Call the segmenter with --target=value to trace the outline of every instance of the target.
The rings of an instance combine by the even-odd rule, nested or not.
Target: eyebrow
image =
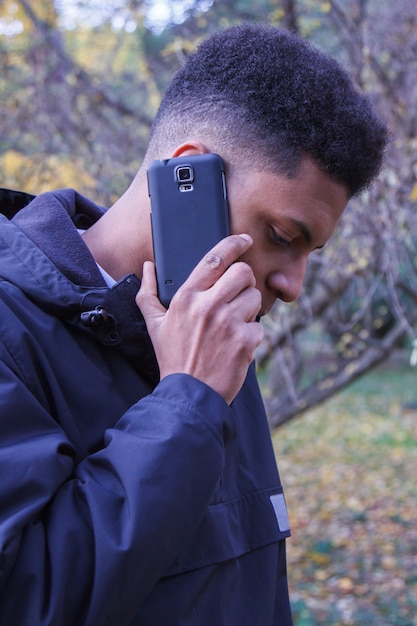
[[[304,238],[307,243],[310,244],[312,243],[312,237],[311,232],[305,223],[301,221],[294,218],[290,218],[290,220],[293,224],[299,230],[301,234]],[[325,244],[323,244],[319,246],[316,246],[316,250],[324,248]]]
[[[291,222],[300,232],[308,244],[312,244],[312,237],[311,233],[309,229],[304,222],[298,220],[293,218],[289,218]]]

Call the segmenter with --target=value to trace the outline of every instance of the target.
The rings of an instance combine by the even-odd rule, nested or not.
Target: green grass
[[[273,433],[273,439],[286,496],[292,528],[292,537],[288,542],[288,566],[295,626],[417,626],[417,371],[401,360],[367,375],[324,404],[293,420]]]

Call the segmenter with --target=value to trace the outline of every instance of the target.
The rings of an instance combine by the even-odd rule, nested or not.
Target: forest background
[[[297,625],[340,624],[416,626],[417,539],[408,526],[416,512],[414,484],[410,484],[409,463],[416,460],[414,399],[407,394],[415,388],[413,363],[417,360],[417,131],[417,12],[415,0],[106,0],[0,0],[0,186],[37,194],[50,189],[72,186],[107,207],[124,191],[140,165],[153,117],[169,80],[201,38],[218,29],[247,20],[267,22],[294,30],[348,67],[357,85],[367,93],[390,127],[391,139],[381,177],[364,195],[351,201],[330,244],[310,258],[304,290],[298,302],[290,306],[278,303],[265,322],[265,339],[256,356],[272,429],[278,453],[292,467],[300,468],[299,483],[293,482],[296,547],[288,557],[295,566],[295,615]],[[333,396],[320,415],[351,433],[355,453],[365,450],[354,467],[364,466],[369,460],[369,449],[361,447],[367,436],[373,448],[382,417],[388,421],[382,430],[383,454],[394,455],[401,440],[410,454],[394,462],[403,491],[395,513],[382,507],[381,480],[373,496],[368,493],[352,508],[352,494],[340,503],[340,484],[328,479],[354,466],[339,464],[347,450],[344,436],[326,428],[312,408]],[[369,512],[378,511],[382,537],[404,557],[392,563],[380,545],[370,543],[372,558],[360,553],[361,569],[351,572],[356,543],[349,541],[352,519],[367,528]],[[310,490],[302,514],[298,506],[305,496],[306,472],[322,472],[327,468],[320,484],[320,496]],[[391,598],[372,575],[375,563],[397,584]],[[369,394],[371,404],[379,397],[377,418],[361,403],[370,389],[367,380],[383,382]],[[312,599],[314,585],[319,584],[327,592]],[[387,521],[395,516],[398,523],[389,536]],[[362,416],[362,426],[357,428],[348,420]],[[312,514],[321,528],[304,523]],[[340,573],[330,572],[337,554]],[[321,444],[306,447],[306,436]],[[326,516],[341,523],[327,527]],[[327,492],[329,506],[318,507]],[[391,379],[400,381],[394,390],[388,383]],[[385,476],[378,465],[369,470]],[[389,479],[381,479],[390,494]],[[374,370],[374,379],[362,378]],[[405,538],[397,545],[398,532]],[[379,584],[380,596],[372,596]],[[401,408],[408,397],[407,412]],[[306,562],[312,569],[308,578]],[[329,465],[334,457],[337,467]]]

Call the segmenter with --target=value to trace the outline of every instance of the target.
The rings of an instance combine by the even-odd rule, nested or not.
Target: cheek
[[[253,238],[253,245],[239,260],[248,264],[251,268],[255,276],[257,287],[261,290],[264,288],[266,280],[268,274],[276,269],[277,261],[277,248],[271,250],[271,246],[267,240],[267,236],[265,233],[265,223],[253,218],[253,214],[249,215],[241,211],[231,219],[231,230],[232,234],[248,233]]]
[[[274,269],[270,259],[267,254],[258,248],[254,242],[254,244],[251,249],[240,258],[240,260],[248,264],[251,268],[255,276],[257,288],[261,290],[264,288],[268,274]]]
[[[232,234],[239,234],[246,233],[250,235],[254,240],[256,236],[256,229],[251,218],[243,211],[234,212],[230,211],[230,229]]]

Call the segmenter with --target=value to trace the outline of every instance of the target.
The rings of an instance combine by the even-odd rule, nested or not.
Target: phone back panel
[[[168,306],[174,294],[202,258],[216,243],[229,234],[229,221],[223,163],[220,156],[210,153],[188,157],[179,157],[161,161],[153,161],[148,170],[148,188],[151,201],[151,217],[152,231],[159,297],[164,306]]]

